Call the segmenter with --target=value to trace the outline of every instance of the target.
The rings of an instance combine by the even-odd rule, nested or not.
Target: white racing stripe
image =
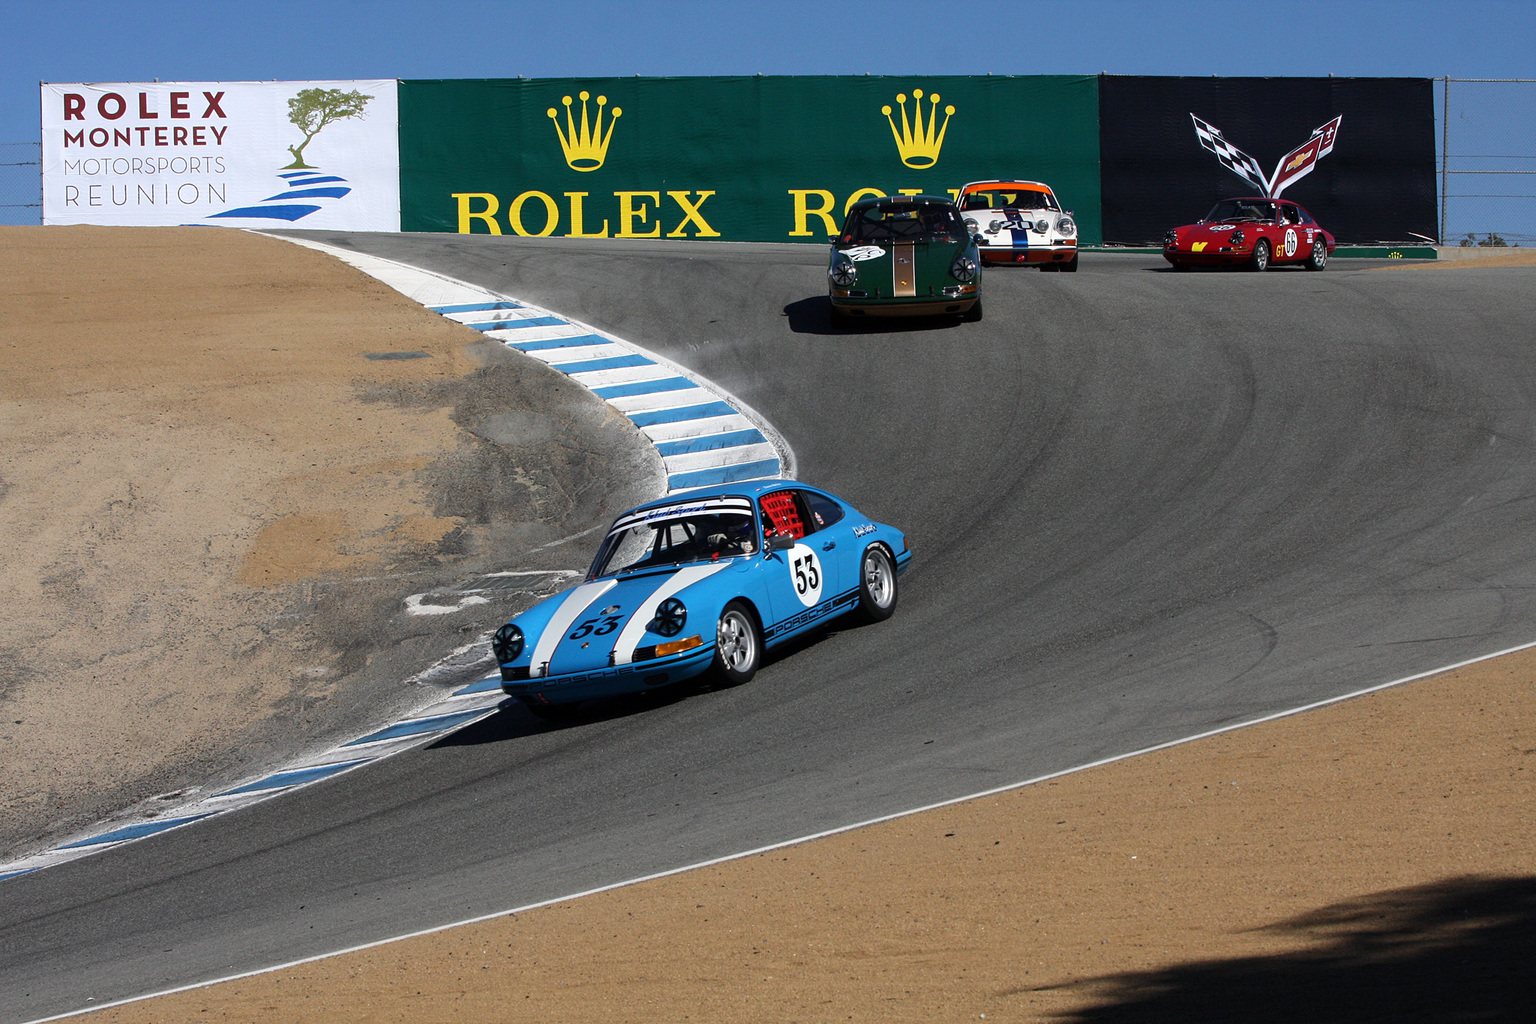
[[[566,631],[579,615],[617,584],[615,579],[580,585],[569,593],[543,630],[531,657],[530,677],[544,677],[547,673],[547,666],[555,650]]]
[[[646,599],[641,602],[624,627],[615,643],[614,665],[632,664],[635,649],[647,630],[647,625],[656,606],[693,583],[707,578],[727,567],[731,562],[727,561],[703,565],[687,566],[670,575],[661,586]]]

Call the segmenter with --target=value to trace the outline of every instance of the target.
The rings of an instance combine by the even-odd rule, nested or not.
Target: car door
[[[763,575],[773,622],[764,624],[764,640],[771,643],[806,628],[829,615],[839,591],[839,570],[836,537],[829,535],[819,540],[816,518],[807,505],[804,491],[798,488],[785,488],[759,497],[759,509],[765,530],[793,540],[793,546],[782,550],[769,550],[764,554]],[[822,544],[831,544],[824,551]]]
[[[1310,248],[1305,239],[1305,230],[1301,223],[1301,216],[1297,207],[1291,203],[1279,203],[1280,235],[1276,243],[1272,258],[1278,262],[1293,261],[1306,258]]]

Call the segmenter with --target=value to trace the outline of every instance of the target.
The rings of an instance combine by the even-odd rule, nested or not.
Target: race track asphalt
[[[747,687],[603,707],[590,721],[555,729],[513,708],[434,744],[255,807],[6,883],[0,893],[0,1022],[20,1021],[282,962],[575,892],[1041,775],[1536,640],[1535,308],[1530,269],[1404,270],[1340,260],[1323,273],[1170,273],[1156,256],[1085,256],[1077,275],[988,270],[983,322],[829,328],[820,247],[305,233],[497,289],[598,326],[697,370],[762,412],[795,448],[801,477],[906,530],[916,554],[892,621],[823,634],[773,658]]]

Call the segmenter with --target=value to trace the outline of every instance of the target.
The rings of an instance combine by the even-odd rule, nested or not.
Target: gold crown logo
[[[921,100],[924,94],[922,89],[914,89],[912,93],[914,102],[914,115],[909,121],[906,95],[898,93],[896,98],[901,111],[901,124],[899,130],[892,116],[893,108],[887,104],[881,108],[889,123],[904,165],[919,169],[931,167],[938,161],[949,119],[957,109],[951,104],[944,108],[945,120],[941,126],[937,121],[940,96],[935,93],[929,95],[930,110],[925,126]]]
[[[622,109],[616,106],[612,109],[606,135],[603,131],[603,109],[607,101],[605,96],[598,95],[596,117],[589,125],[588,101],[591,96],[586,90],[579,93],[581,102],[581,114],[579,131],[575,124],[572,108],[573,98],[565,95],[561,100],[565,108],[565,126],[562,130],[555,107],[548,108],[547,115],[555,124],[567,164],[576,171],[587,172],[596,170],[602,166],[616,121],[622,114]]]

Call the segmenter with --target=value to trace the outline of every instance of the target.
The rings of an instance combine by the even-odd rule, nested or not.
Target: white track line
[[[851,831],[1007,792],[1096,768],[1299,714],[1534,648],[1536,640],[1523,644],[1290,709],[1124,753],[1017,782],[735,853],[532,903],[392,937],[377,940],[276,965],[132,997],[22,1023],[41,1024],[114,1007],[271,973],[323,960],[533,910],[819,840]]]

